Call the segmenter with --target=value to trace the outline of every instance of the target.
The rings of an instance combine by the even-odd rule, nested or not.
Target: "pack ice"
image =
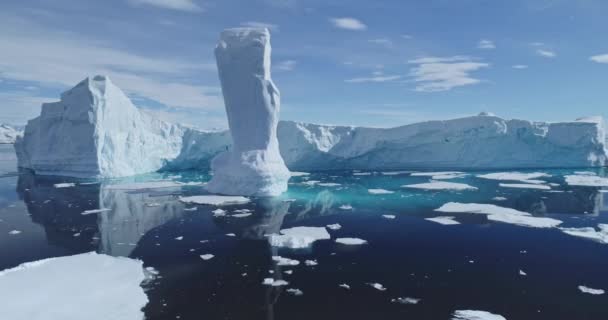
[[[286,191],[290,173],[281,157],[277,135],[278,116],[280,107],[280,95],[271,78],[270,71],[270,34],[267,28],[236,28],[223,31],[215,51],[216,58],[232,140],[232,148],[216,156],[211,163],[213,177],[206,187],[210,192],[223,194],[234,195],[275,196]]]

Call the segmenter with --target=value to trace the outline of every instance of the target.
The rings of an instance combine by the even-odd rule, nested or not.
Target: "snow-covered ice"
[[[400,187],[405,188],[424,189],[427,190],[477,190],[478,188],[463,183],[459,183],[440,181],[436,181],[432,180],[427,183],[423,183],[407,185],[403,185]]]
[[[518,184],[504,183],[499,183],[500,188],[501,187],[508,188],[531,189],[546,190],[551,190],[551,187],[546,185],[535,184],[523,183]]]
[[[271,78],[271,57],[270,34],[267,28],[237,28],[224,30],[221,34],[219,42],[215,50],[217,64],[232,141],[232,148],[216,156],[210,164],[214,174],[206,189],[213,193],[236,195],[275,196],[287,191],[287,183],[291,175],[284,162],[279,150],[279,142],[277,138],[277,129],[280,105],[280,95]]]
[[[392,194],[395,192],[389,190],[381,189],[375,188],[377,189],[368,189],[368,193],[373,194],[379,195],[384,194]]]
[[[207,195],[198,195],[200,196],[195,196],[179,197],[179,201],[190,204],[213,205],[217,206],[236,205],[249,203],[250,199],[246,197],[240,196],[229,196]]]
[[[301,226],[280,230],[280,234],[271,234],[269,237],[270,245],[277,247],[284,247],[294,249],[309,248],[312,244],[312,243],[318,240],[326,240],[331,238],[325,227],[309,227]]]
[[[603,295],[605,292],[605,290],[601,289],[596,289],[592,288],[582,285],[578,286],[578,288],[581,292],[593,295]]]
[[[451,202],[445,204],[439,208],[434,210],[439,212],[454,213],[466,213],[485,214],[489,220],[517,225],[522,226],[540,228],[551,228],[556,227],[563,222],[557,219],[542,217],[535,217],[526,212],[519,211],[514,209],[502,207],[490,204],[464,203]]]
[[[99,320],[115,319],[122,320],[145,319],[142,309],[149,301],[140,284],[146,279],[142,261],[121,257],[113,257],[92,252],[70,256],[46,259],[22,264],[14,268],[0,271],[0,308],[3,319],[20,320],[47,320],[51,319],[74,320],[84,319]]]
[[[339,238],[335,239],[335,242],[340,244],[347,245],[360,245],[367,244],[367,241],[359,238],[346,237],[344,238]]]
[[[506,318],[500,315],[491,313],[486,311],[472,310],[458,310],[453,313],[451,320],[506,320]]]
[[[455,221],[455,217],[449,216],[440,216],[436,217],[430,218],[425,218],[425,220],[437,223],[444,225],[454,225],[461,224],[457,221]]]

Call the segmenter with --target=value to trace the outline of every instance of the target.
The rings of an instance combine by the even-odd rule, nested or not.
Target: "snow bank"
[[[126,258],[118,258],[92,252],[78,255],[40,260],[23,264],[17,267],[0,272],[0,310],[2,310],[2,318],[14,320],[46,320],[50,319],[73,320],[87,319],[96,320],[116,319],[121,320],[143,319],[144,315],[141,309],[148,303],[148,298],[140,285],[145,278],[142,261]]]
[[[236,28],[223,31],[215,51],[216,58],[232,140],[232,149],[219,154],[211,161],[211,168],[215,174],[206,187],[210,192],[233,195],[275,196],[287,191],[287,182],[291,176],[280,154],[277,133],[278,118],[280,106],[280,95],[271,78],[270,71],[270,34],[268,29],[248,28]]]
[[[414,184],[408,185],[403,185],[400,187],[405,188],[423,189],[430,190],[477,190],[478,188],[471,186],[467,184],[439,181],[431,181],[427,183]]]
[[[318,240],[326,240],[331,238],[325,227],[295,227],[292,228],[280,230],[280,234],[271,234],[269,237],[270,245],[276,247],[284,247],[294,249],[301,249],[311,247],[312,243]]]
[[[445,204],[439,208],[434,210],[440,212],[455,213],[459,212],[466,213],[485,214],[489,220],[517,225],[522,226],[538,228],[551,228],[556,227],[563,222],[562,221],[550,218],[532,216],[528,213],[509,208],[506,208],[490,204],[462,203],[451,202]]]

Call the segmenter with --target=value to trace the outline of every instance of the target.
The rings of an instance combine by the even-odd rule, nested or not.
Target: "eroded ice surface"
[[[78,320],[82,319],[101,320],[113,319],[120,320],[144,319],[144,315],[141,309],[148,303],[148,298],[140,285],[145,279],[142,261],[122,257],[118,258],[92,252],[76,255],[42,260],[26,263],[11,269],[0,271],[0,308],[3,319],[20,320]]]

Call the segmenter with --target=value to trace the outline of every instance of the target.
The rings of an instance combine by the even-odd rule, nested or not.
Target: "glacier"
[[[217,64],[232,141],[232,148],[215,156],[211,163],[213,175],[207,186],[207,190],[213,193],[232,195],[275,196],[279,195],[287,190],[287,183],[291,175],[284,162],[279,151],[279,142],[277,138],[277,128],[280,105],[280,94],[270,77],[271,57],[270,34],[267,28],[236,28],[223,30],[220,40],[215,50]]]

